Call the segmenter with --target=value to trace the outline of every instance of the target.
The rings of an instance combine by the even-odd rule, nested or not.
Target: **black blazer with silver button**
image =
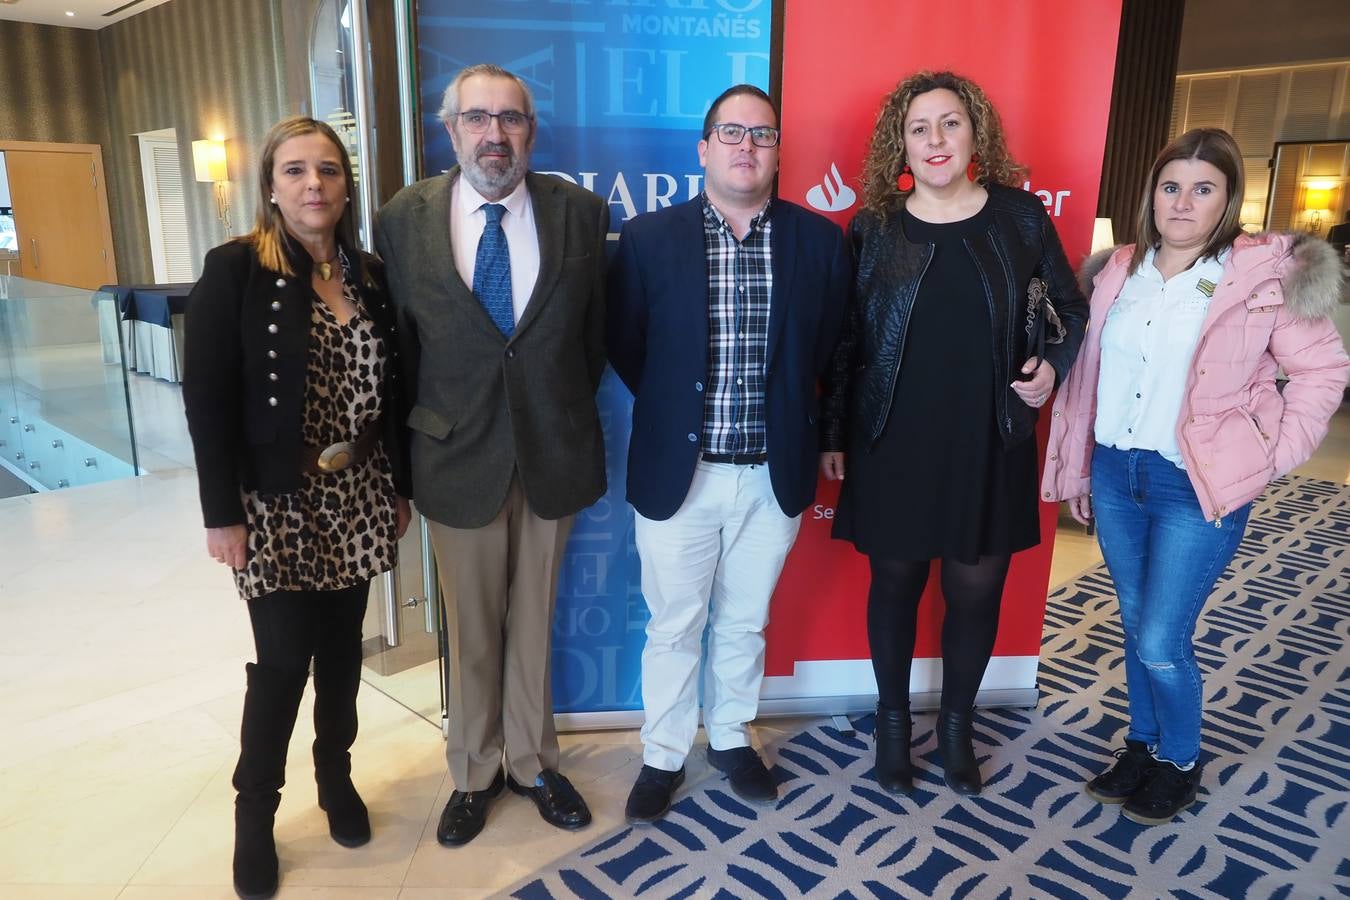
[[[208,251],[202,274],[188,298],[185,320],[183,399],[197,467],[203,516],[207,528],[245,523],[240,488],[278,494],[298,489],[301,483],[302,430],[307,362],[311,323],[311,260],[305,252],[288,252],[288,259],[297,276],[288,278],[263,267],[251,244],[235,240]],[[393,332],[393,312],[382,285],[381,267],[375,258],[362,254],[368,282],[358,287],[362,302],[390,354],[383,387],[384,439],[400,494],[408,494],[398,416],[401,369]]]
[[[374,231],[376,248],[385,263],[389,289],[397,314],[404,360],[412,478],[418,510],[435,521],[460,529],[488,525],[500,510],[516,471],[531,510],[542,519],[559,519],[595,503],[605,489],[604,441],[594,397],[604,368],[604,254],[609,209],[597,195],[551,175],[526,174],[539,244],[539,271],[534,290],[509,342],[455,269],[450,236],[450,197],[457,169],[403,188],[377,214]]]

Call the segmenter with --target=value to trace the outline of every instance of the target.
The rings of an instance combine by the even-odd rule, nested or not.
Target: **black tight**
[[[362,659],[362,628],[370,582],[362,582],[351,587],[325,591],[280,591],[247,601],[249,615],[254,636],[258,665],[294,673],[307,673],[313,658],[317,669],[328,666],[359,671]]]
[[[1000,603],[1010,559],[1008,555],[982,556],[974,565],[943,559],[941,570],[941,585],[946,604],[941,636],[943,664],[942,707],[956,711],[967,710],[973,706],[978,688],[991,656],[998,626]],[[870,557],[871,571],[867,618],[868,636],[881,704],[892,709],[908,709],[910,672],[914,652],[918,605],[928,580],[930,562],[887,560]]]

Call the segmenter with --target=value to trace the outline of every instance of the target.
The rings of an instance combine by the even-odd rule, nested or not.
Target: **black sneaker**
[[[1121,813],[1127,818],[1142,825],[1157,825],[1169,823],[1176,815],[1195,803],[1200,776],[1200,767],[1198,763],[1188,771],[1183,771],[1170,762],[1157,761],[1143,786],[1126,800]]]
[[[1140,741],[1126,740],[1124,748],[1114,751],[1116,762],[1110,769],[1096,776],[1086,784],[1085,791],[1090,797],[1104,804],[1122,804],[1145,783],[1157,763],[1149,752],[1147,745]]]
[[[683,767],[673,773],[644,764],[628,798],[625,810],[627,822],[635,825],[652,823],[665,816],[670,808],[674,791],[684,782],[685,772]]]
[[[739,747],[720,751],[709,746],[707,753],[708,760],[715,769],[727,775],[733,792],[742,799],[757,803],[772,803],[778,800],[777,786],[758,754],[750,747]]]

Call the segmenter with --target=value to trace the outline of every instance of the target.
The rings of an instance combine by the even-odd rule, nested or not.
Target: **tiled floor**
[[[231,770],[235,759],[244,662],[252,655],[246,616],[223,573],[203,554],[193,474],[180,431],[176,389],[136,378],[141,436],[153,440],[151,473],[142,478],[0,501],[0,628],[6,634],[0,664],[0,895],[11,900],[74,898],[230,898]],[[347,851],[330,841],[316,801],[307,749],[313,734],[305,706],[296,731],[277,831],[283,870],[282,897],[365,898],[464,898],[488,896],[619,824],[624,799],[641,761],[635,731],[565,735],[563,768],[586,795],[597,819],[590,829],[572,835],[546,826],[527,801],[506,794],[493,809],[488,829],[468,848],[448,851],[434,841],[436,819],[450,792],[437,728],[377,690],[365,689],[360,696],[361,735],[355,749],[355,779],[371,808],[376,838],[366,847]],[[1350,481],[1350,412],[1343,409],[1321,454],[1303,472],[1325,478]],[[1097,561],[1094,543],[1077,529],[1060,528],[1052,579],[1057,584]],[[803,720],[774,720],[758,725],[758,738],[766,745],[801,728]],[[709,776],[698,754],[690,760],[691,782]]]

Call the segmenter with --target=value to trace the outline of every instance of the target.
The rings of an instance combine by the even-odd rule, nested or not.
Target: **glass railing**
[[[133,476],[139,471],[123,356],[122,324],[113,295],[0,274],[0,463],[37,491],[71,487]]]

